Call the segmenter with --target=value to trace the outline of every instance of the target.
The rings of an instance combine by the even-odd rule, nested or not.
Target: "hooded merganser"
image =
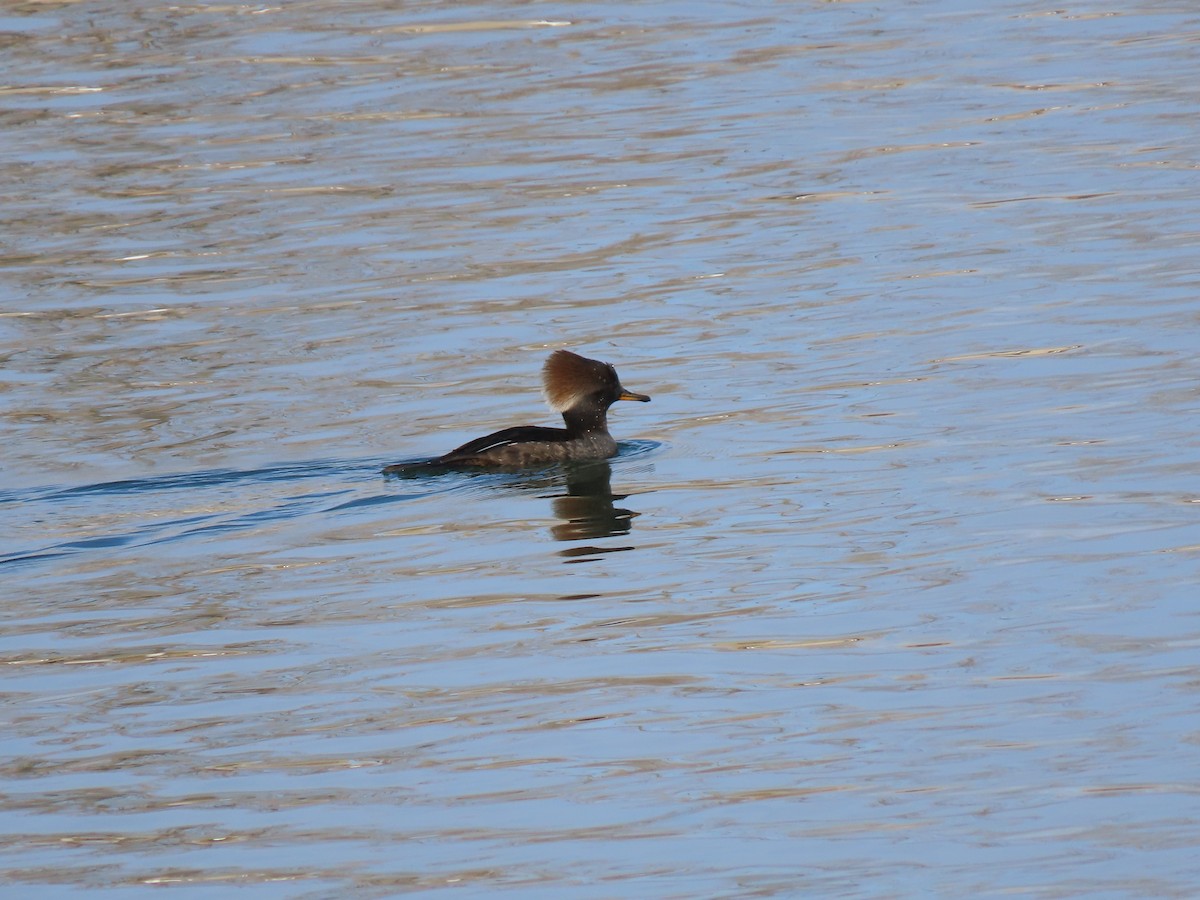
[[[549,356],[543,367],[543,391],[549,406],[562,414],[566,427],[520,426],[508,428],[471,441],[425,464],[429,466],[466,467],[516,466],[571,460],[605,459],[617,454],[617,445],[607,428],[607,409],[618,400],[650,402],[649,396],[629,391],[622,387],[616,371],[611,364],[585,358],[566,350],[557,350]],[[400,473],[412,468],[411,464],[397,464],[384,469],[385,473]]]

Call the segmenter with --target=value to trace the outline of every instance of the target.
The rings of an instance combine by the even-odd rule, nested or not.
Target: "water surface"
[[[181,896],[319,897],[421,895],[556,897],[936,896],[1192,897],[1200,886],[1195,758],[1200,531],[1195,180],[1199,19],[1187,4],[900,3],[709,3],[168,5],[143,1],[15,4],[0,17],[0,410],[6,442],[0,490],[0,571],[4,586],[0,877],[16,895],[140,897],[151,884]],[[627,386],[655,400],[613,409],[621,455],[598,466],[401,479],[381,476],[386,463],[435,455],[497,427],[555,423],[537,393],[540,362],[558,346],[614,362]]]

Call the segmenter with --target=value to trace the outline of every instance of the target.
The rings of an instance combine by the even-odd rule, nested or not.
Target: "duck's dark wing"
[[[567,429],[538,426],[517,426],[501,430],[489,435],[475,439],[462,445],[439,458],[436,462],[452,462],[461,458],[474,456],[489,450],[504,446],[529,442],[560,442],[568,439]]]

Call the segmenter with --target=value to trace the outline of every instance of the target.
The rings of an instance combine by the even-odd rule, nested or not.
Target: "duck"
[[[543,394],[550,407],[562,415],[565,428],[525,425],[507,428],[467,442],[443,455],[425,462],[424,466],[456,468],[518,467],[568,461],[605,459],[617,455],[618,446],[608,429],[608,409],[618,401],[650,402],[652,397],[624,388],[615,368],[609,363],[588,358],[563,348],[550,354],[542,368]],[[384,474],[397,474],[412,469],[413,463],[400,463],[384,468]]]

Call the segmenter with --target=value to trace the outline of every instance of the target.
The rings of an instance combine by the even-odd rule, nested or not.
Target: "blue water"
[[[143,3],[16,6],[0,18],[0,409],[6,441],[0,488],[0,660],[8,677],[0,701],[0,879],[13,895],[140,897],[150,885],[180,896],[861,897],[1193,897],[1200,889],[1200,814],[1194,780],[1200,550],[1195,153],[1198,17],[1186,6],[919,3],[705,4],[164,6]],[[652,404],[617,404],[610,421],[622,453],[598,465],[392,478],[384,465],[433,457],[498,427],[557,424],[538,396],[541,362],[559,346],[611,362]]]

